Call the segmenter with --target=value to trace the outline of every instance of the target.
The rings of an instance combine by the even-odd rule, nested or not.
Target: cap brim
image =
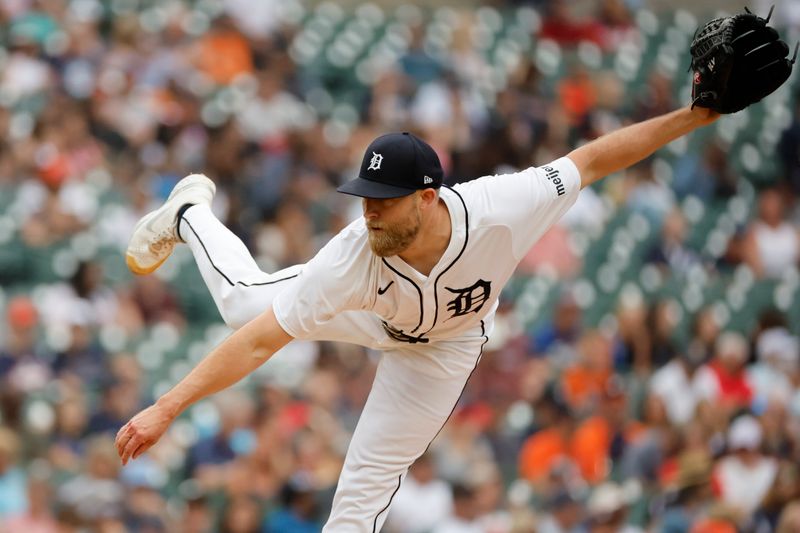
[[[367,198],[386,199],[407,196],[415,192],[415,189],[412,189],[390,185],[373,181],[358,177],[338,187],[336,191],[346,194]]]

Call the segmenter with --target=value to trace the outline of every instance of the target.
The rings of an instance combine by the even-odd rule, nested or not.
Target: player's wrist
[[[711,109],[697,106],[688,108],[691,117],[698,127],[707,125],[712,123],[719,119],[721,115],[717,112]]]
[[[172,419],[176,419],[184,409],[183,403],[176,398],[170,392],[160,397],[155,403],[155,407],[162,411],[167,416]]]

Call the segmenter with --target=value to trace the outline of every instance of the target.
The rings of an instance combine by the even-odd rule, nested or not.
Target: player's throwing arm
[[[647,157],[668,143],[702,126],[712,123],[722,114],[735,113],[759,101],[779,88],[790,77],[797,53],[797,46],[792,57],[788,58],[789,48],[774,29],[768,26],[768,20],[748,12],[712,20],[698,30],[690,48],[693,85],[691,106],[613,132],[573,151],[568,155],[579,169],[584,187],[603,177],[628,167]]]

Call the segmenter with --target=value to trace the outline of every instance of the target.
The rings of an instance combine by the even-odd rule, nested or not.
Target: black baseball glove
[[[746,12],[729,17],[718,18],[711,21],[697,31],[691,44],[690,51],[692,58],[691,69],[694,73],[692,97],[692,106],[705,107],[724,114],[737,112],[769,95],[784,83],[790,75],[797,55],[797,46],[792,58],[788,59],[789,49],[774,28],[767,26],[773,10],[766,19],[756,16],[745,7]]]

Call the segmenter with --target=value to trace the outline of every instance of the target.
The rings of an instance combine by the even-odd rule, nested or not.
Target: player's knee
[[[226,325],[232,329],[236,330],[243,326],[246,322],[236,313],[228,312],[221,312],[222,318]]]
[[[252,303],[242,298],[238,291],[231,291],[222,296],[222,300],[219,309],[222,318],[226,325],[234,330],[238,329],[254,318],[259,313],[253,311]]]
[[[233,329],[237,329],[242,326],[239,314],[236,309],[237,298],[233,291],[229,291],[223,294],[221,298],[218,302],[218,307],[221,317],[227,326]]]

